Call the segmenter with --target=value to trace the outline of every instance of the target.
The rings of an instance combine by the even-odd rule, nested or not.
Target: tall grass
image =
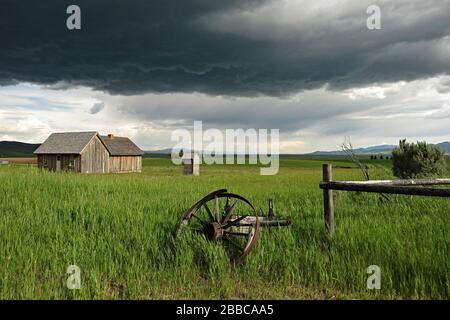
[[[99,299],[119,298],[150,299],[197,298],[425,298],[446,299],[450,297],[449,225],[448,218],[450,204],[448,199],[399,196],[383,202],[378,195],[336,192],[336,235],[331,241],[327,236],[324,227],[321,191],[318,186],[321,176],[320,160],[283,160],[277,176],[260,176],[257,166],[203,166],[200,177],[182,176],[180,167],[174,167],[168,159],[145,160],[143,174],[82,175],[41,171],[34,167],[9,165],[0,167],[0,298]],[[277,217],[292,219],[293,223],[289,228],[264,229],[256,246],[243,266],[232,268],[221,245],[209,242],[197,235],[186,233],[175,242],[172,235],[181,213],[206,194],[218,188],[226,188],[235,193],[241,194],[266,211],[268,198],[273,198]],[[66,286],[66,268],[73,263],[81,268],[81,290],[69,290]],[[366,267],[377,264],[381,269],[381,290],[367,290],[366,285]],[[336,179],[360,179],[360,173],[356,170],[335,169]],[[387,175],[385,170],[375,169],[374,176]]]

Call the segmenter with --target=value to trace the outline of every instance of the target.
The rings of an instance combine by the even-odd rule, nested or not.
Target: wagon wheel
[[[226,189],[221,189],[207,195],[185,212],[177,229],[177,237],[183,229],[191,229],[204,235],[209,240],[222,242],[231,258],[232,262],[241,263],[253,248],[259,235],[260,225],[260,221],[257,217],[256,211],[252,204],[245,198],[236,194],[228,193]]]

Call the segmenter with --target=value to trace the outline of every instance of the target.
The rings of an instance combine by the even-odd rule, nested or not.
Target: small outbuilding
[[[128,138],[124,137],[116,137],[111,134],[105,136],[101,136],[96,132],[67,132],[65,133],[53,133],[47,139],[34,153],[38,155],[38,167],[54,171],[71,171],[83,173],[98,173],[141,172],[142,168],[142,155],[145,153]]]
[[[188,175],[192,175],[199,176],[200,159],[199,155],[196,153],[190,153],[182,157],[183,165],[183,170],[184,174]]]

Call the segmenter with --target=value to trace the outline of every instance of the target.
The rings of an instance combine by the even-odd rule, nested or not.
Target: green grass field
[[[450,234],[450,199],[392,196],[390,201],[381,201],[379,195],[335,192],[336,220],[336,235],[331,241],[324,229],[322,193],[318,186],[321,178],[322,159],[284,159],[276,176],[260,176],[258,166],[202,166],[200,177],[182,176],[180,167],[173,166],[169,159],[145,159],[142,174],[81,175],[68,173],[49,173],[24,165],[0,165],[0,299],[176,299],[226,299],[231,298],[268,299],[349,299],[408,299],[450,299],[450,261],[449,256]],[[263,229],[259,240],[243,266],[232,267],[221,245],[209,242],[197,235],[186,234],[176,242],[171,236],[183,212],[207,193],[221,188],[246,196],[256,206],[266,211],[268,198],[273,198],[277,218],[292,218],[293,224],[288,228]],[[81,268],[81,290],[69,290],[66,286],[66,268],[73,263]],[[381,290],[367,290],[366,285],[366,267],[377,264],[381,269]],[[334,169],[335,179],[359,180],[363,177],[357,169]],[[386,164],[370,170],[372,178],[392,178]],[[338,158],[334,165],[349,165]]]

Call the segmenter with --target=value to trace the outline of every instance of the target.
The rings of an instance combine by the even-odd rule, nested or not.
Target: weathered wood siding
[[[38,167],[40,168],[47,169],[53,171],[57,171],[57,157],[60,156],[61,166],[61,171],[71,171],[80,172],[81,166],[80,156],[75,154],[76,155],[60,154],[62,155],[48,154],[46,155],[40,154],[38,156]],[[70,159],[73,158],[73,166],[70,166]]]
[[[109,172],[109,154],[107,150],[104,145],[96,135],[84,149],[81,153],[81,173],[105,173]]]
[[[109,161],[109,167],[110,171],[108,172],[141,172],[142,168],[142,156],[110,156]]]

